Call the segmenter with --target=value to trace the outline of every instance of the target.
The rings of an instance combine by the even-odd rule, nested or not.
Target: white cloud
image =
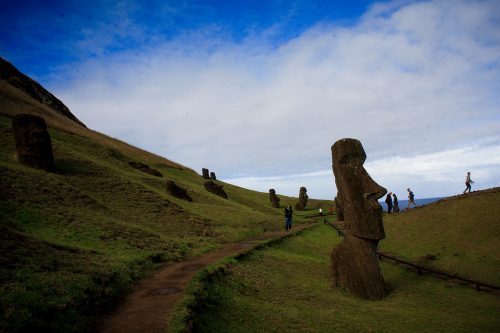
[[[242,173],[256,177],[253,181],[246,179],[247,186],[265,191],[276,186],[263,184],[272,176],[306,174],[314,170],[325,170],[331,166],[330,146],[341,137],[353,137],[361,140],[369,156],[368,165],[374,167],[393,188],[411,185],[427,196],[454,192],[452,188],[437,189],[426,176],[433,175],[440,181],[450,182],[464,172],[466,164],[453,164],[469,158],[471,152],[460,148],[476,145],[481,169],[488,184],[499,184],[499,163],[482,143],[489,142],[494,148],[500,145],[500,103],[497,95],[500,90],[500,11],[496,1],[427,1],[414,3],[399,2],[375,5],[353,26],[317,25],[294,39],[277,46],[271,45],[263,33],[236,44],[226,39],[218,26],[194,32],[144,50],[133,50],[76,65],[69,75],[69,68],[61,68],[64,86],[55,85],[53,90],[83,122],[92,128],[122,139],[198,170],[206,166],[221,179],[237,180]],[[291,189],[289,194],[296,194],[300,186],[307,186],[312,196],[330,197],[333,175],[328,182],[324,175],[276,179]],[[413,172],[384,174],[381,169],[392,166]],[[446,177],[451,167],[458,175]],[[440,156],[436,161],[428,163],[432,156]]]

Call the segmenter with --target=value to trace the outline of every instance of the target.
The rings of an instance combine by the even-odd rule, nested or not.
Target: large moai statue
[[[12,127],[15,134],[16,148],[18,160],[23,164],[36,168],[48,171],[55,171],[54,163],[53,152],[50,138],[44,118],[29,114],[16,114],[12,121]]]
[[[385,298],[384,281],[380,269],[376,252],[378,242],[385,237],[382,219],[382,209],[377,200],[387,193],[387,190],[374,182],[362,165],[367,158],[360,141],[353,139],[341,139],[332,146],[333,171],[338,192],[337,198],[342,207],[345,220],[345,235],[343,241],[332,250],[331,257],[331,274],[334,285],[348,290],[352,293],[362,298],[372,300]]]
[[[205,168],[202,168],[202,177],[206,179],[210,179],[209,174],[209,170]]]
[[[307,204],[308,199],[307,190],[305,187],[301,187],[299,191],[299,202],[295,205],[296,210],[304,210]]]
[[[216,180],[216,176],[215,172],[210,172],[210,179],[212,180]]]
[[[277,208],[281,207],[280,206],[280,200],[276,193],[274,189],[269,189],[269,195],[272,206],[272,207]]]

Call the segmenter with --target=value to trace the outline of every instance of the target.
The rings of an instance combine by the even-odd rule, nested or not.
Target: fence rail
[[[469,285],[473,285],[477,291],[485,290],[490,289],[498,291],[500,290],[500,287],[493,285],[458,276],[459,275],[451,274],[447,273],[421,266],[398,258],[387,254],[379,250],[376,251],[380,261],[384,258],[395,261],[399,263],[412,267],[416,269],[418,275],[422,275],[422,272],[427,272],[432,274],[450,279],[457,280],[465,282]],[[344,232],[332,223],[327,223],[332,227],[338,232],[339,236],[343,236]]]

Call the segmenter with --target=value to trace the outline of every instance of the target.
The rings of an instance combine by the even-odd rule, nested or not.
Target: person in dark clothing
[[[389,192],[386,197],[385,202],[387,204],[388,210],[388,214],[391,214],[393,206],[392,197],[391,198],[392,192]]]
[[[290,230],[291,232],[292,224],[292,218],[293,210],[290,204],[288,204],[284,211],[285,219],[285,230],[289,232]]]
[[[393,213],[398,213],[400,210],[398,203],[398,199],[396,195],[397,194],[393,194]]]
[[[417,206],[414,201],[414,194],[410,189],[410,188],[407,189],[408,193],[408,208],[409,210],[412,203],[415,206],[413,207],[417,207]]]
[[[463,192],[464,195],[468,190],[469,194],[471,190],[471,184],[472,184],[475,182],[471,180],[470,172],[467,172],[466,180],[465,182],[466,188]]]

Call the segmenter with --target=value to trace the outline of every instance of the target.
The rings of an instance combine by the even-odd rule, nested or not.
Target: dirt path
[[[170,316],[176,304],[181,298],[186,288],[196,273],[204,267],[230,255],[234,254],[269,238],[286,235],[286,231],[276,231],[262,234],[235,244],[230,244],[218,251],[209,253],[197,258],[168,266],[154,273],[150,276],[138,282],[131,293],[127,296],[114,312],[104,319],[101,326],[97,331],[101,333],[118,333],[129,332],[152,333],[160,332],[164,333],[167,327],[167,320]],[[294,232],[306,228],[311,225],[299,225],[294,228]]]

